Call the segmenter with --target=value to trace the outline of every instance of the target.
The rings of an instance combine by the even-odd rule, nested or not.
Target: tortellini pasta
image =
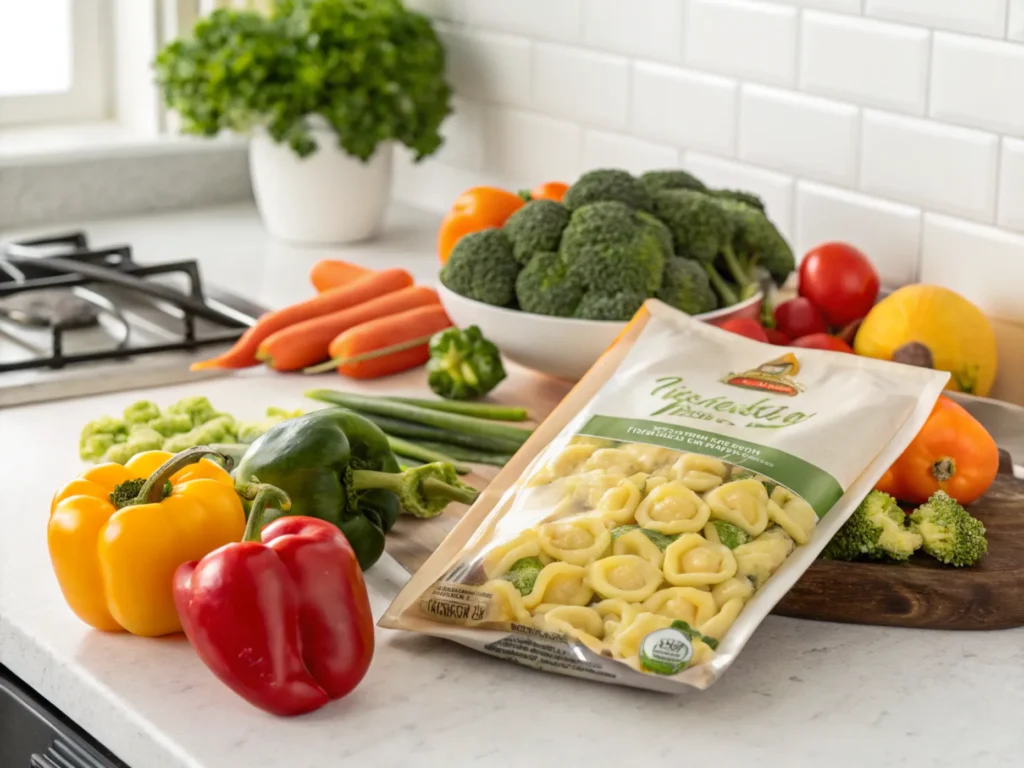
[[[535,476],[551,487],[539,493],[544,505],[534,520],[539,522],[510,539],[484,550],[479,562],[484,576],[470,594],[490,595],[486,610],[476,610],[466,624],[520,626],[562,635],[596,653],[612,657],[644,673],[652,662],[643,640],[653,632],[672,627],[689,635],[693,651],[690,666],[712,660],[716,643],[725,637],[748,603],[797,546],[810,540],[818,518],[809,503],[773,481],[709,456],[639,443],[622,443],[583,436],[572,439]],[[473,563],[451,572],[463,575],[480,573]]]

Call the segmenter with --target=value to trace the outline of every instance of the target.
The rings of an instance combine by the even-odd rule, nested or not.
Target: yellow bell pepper
[[[242,539],[246,515],[230,474],[218,465],[201,457],[215,452],[200,446],[175,455],[161,450],[137,454],[124,465],[104,464],[92,467],[57,492],[53,498],[48,526],[48,544],[52,564],[66,602],[75,614],[90,626],[106,631],[126,631],[139,636],[159,636],[182,631],[173,598],[172,577],[179,564],[199,559],[224,544]]]

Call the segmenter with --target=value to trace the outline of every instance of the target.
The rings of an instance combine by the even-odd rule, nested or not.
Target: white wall
[[[1024,387],[1007,370],[1024,371],[1024,105],[1024,0],[407,0],[436,19],[448,51],[450,78],[457,92],[456,114],[445,124],[446,146],[435,158],[415,166],[402,161],[397,172],[397,196],[420,207],[442,211],[463,188],[486,181],[521,188],[549,178],[570,181],[588,167],[615,166],[633,170],[682,165],[712,185],[746,188],[764,196],[770,214],[800,253],[826,239],[846,239],[867,251],[890,286],[921,280],[950,286],[980,305],[999,322],[1004,364],[1000,392],[1024,402]]]

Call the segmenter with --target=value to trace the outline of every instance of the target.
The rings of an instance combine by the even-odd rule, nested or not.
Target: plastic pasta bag
[[[448,638],[498,657],[553,672],[658,690],[709,687],[730,664],[766,615],[798,579],[921,428],[948,379],[947,373],[832,352],[771,346],[717,329],[652,300],[501,472],[387,610],[379,625]]]

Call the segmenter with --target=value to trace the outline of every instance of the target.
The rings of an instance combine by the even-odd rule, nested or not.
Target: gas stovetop
[[[160,385],[218,375],[217,371],[192,373],[188,365],[201,356],[210,356],[232,344],[265,310],[237,296],[204,285],[195,259],[161,264],[136,263],[130,245],[94,248],[83,231],[49,237],[8,243],[0,248],[0,407],[33,402]]]

